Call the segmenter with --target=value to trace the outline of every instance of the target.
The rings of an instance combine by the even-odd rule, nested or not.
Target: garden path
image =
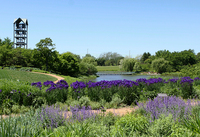
[[[138,110],[138,106],[131,107],[129,106],[130,107],[126,107],[115,109],[106,109],[106,112],[104,113],[108,114],[110,112],[114,113],[116,115],[122,116],[128,113],[134,112],[137,108]],[[191,104],[193,106],[198,105],[200,104],[196,101],[192,101]],[[63,115],[64,117],[66,114],[67,117],[71,115],[71,114],[70,110],[69,112],[64,112]],[[20,116],[20,114],[12,114],[10,115],[11,117]],[[10,116],[9,115],[2,115],[2,118],[6,118]],[[93,112],[98,113],[100,112],[97,110],[92,110]],[[0,114],[0,118],[1,120],[1,116]]]
[[[65,78],[52,74],[45,73],[37,72],[33,72],[31,73],[35,73],[47,75],[57,78],[59,80],[54,81],[54,83],[56,83],[60,80],[64,79]]]
[[[129,114],[133,112],[137,109],[138,109],[138,106],[130,107],[129,105],[128,107],[124,107],[115,109],[114,108],[106,109],[105,114],[112,113],[115,115],[121,116],[125,115],[129,113]],[[103,111],[99,110],[89,110],[88,114],[89,113],[94,113],[103,114]],[[71,116],[72,114],[72,112],[70,111],[66,112],[63,112],[63,116],[67,118]]]

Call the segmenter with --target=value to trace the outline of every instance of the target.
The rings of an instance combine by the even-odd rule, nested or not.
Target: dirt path
[[[109,114],[107,113],[111,112],[116,115],[122,116],[128,113],[134,112],[134,111],[138,109],[138,106],[131,107],[129,106],[127,107],[126,107],[115,109],[110,108],[112,109],[106,109],[106,110],[105,114]],[[64,116],[68,116],[66,117],[71,116],[71,112],[69,110],[68,112],[64,112],[63,115]],[[199,104],[198,102],[194,101],[195,102],[191,102],[191,106],[194,106]],[[103,113],[99,110],[90,110],[96,113]],[[2,118],[6,118],[10,116],[8,115],[2,115]],[[11,116],[13,117],[14,116],[20,116],[20,114],[12,114]],[[1,115],[0,117],[1,119]]]
[[[129,113],[130,113],[136,110],[137,108],[138,110],[138,106],[134,106],[136,107],[126,107],[115,109],[106,109],[106,114],[110,112],[115,113],[113,114],[120,115],[121,116],[126,114]]]
[[[60,80],[64,79],[64,78],[53,74],[43,73],[37,72],[33,72],[31,73],[35,73],[47,75],[57,78],[59,80],[54,81],[54,83],[56,83]]]
[[[124,115],[128,113],[130,113],[134,111],[139,107],[137,106],[133,107],[126,107],[114,109],[115,108],[111,109],[113,108],[109,109],[106,109],[106,110],[105,114],[109,114],[107,113],[111,112],[115,115],[123,116]],[[63,112],[63,116],[67,115],[66,116],[68,117],[71,116],[71,111],[67,111],[69,112]],[[91,110],[92,112],[97,113],[102,113],[101,110]],[[11,114],[10,116],[13,117],[20,116],[20,114]],[[9,117],[9,115],[2,115],[2,118],[6,118]],[[1,115],[0,117],[1,119]]]

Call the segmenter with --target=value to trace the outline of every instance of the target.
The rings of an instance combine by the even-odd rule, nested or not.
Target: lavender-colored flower
[[[0,94],[2,91],[3,90],[0,90]]]
[[[173,116],[174,120],[176,120],[182,117],[187,117],[191,112],[191,104],[189,100],[186,104],[181,98],[180,98],[173,96],[169,97],[157,97],[153,100],[149,100],[146,104],[147,105],[142,104],[138,104],[139,108],[143,108],[145,111],[151,115],[152,120],[157,119],[158,119],[161,114],[163,114],[167,115],[171,113]]]
[[[26,96],[28,97],[32,94],[30,93]]]
[[[41,91],[42,83],[41,82],[37,82],[35,83],[31,83],[31,86],[35,86],[35,84],[37,88],[38,87]]]
[[[45,108],[43,107],[41,111],[38,112],[38,120],[40,120],[44,129],[46,127],[49,128],[58,128],[56,127],[61,126],[63,125],[65,120],[62,114],[62,111],[58,108],[53,105],[51,106],[46,106]]]
[[[102,111],[98,110],[95,114],[95,112],[91,111],[92,110],[90,106],[88,107],[83,106],[82,109],[80,106],[76,106],[74,107],[70,106],[70,109],[72,113],[71,118],[72,118],[71,121],[75,121],[76,120],[81,121],[85,121],[83,120],[90,118],[94,118],[95,120],[96,115]]]

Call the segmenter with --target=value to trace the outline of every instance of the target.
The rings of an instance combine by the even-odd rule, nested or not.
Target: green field
[[[100,71],[120,71],[119,66],[97,66],[97,70]]]
[[[57,79],[53,77],[46,75],[34,73],[22,71],[10,70],[5,70],[0,69],[0,79],[7,79],[16,80],[29,82],[33,83],[31,82],[40,82],[38,81],[44,82],[48,80],[51,81],[56,81]]]

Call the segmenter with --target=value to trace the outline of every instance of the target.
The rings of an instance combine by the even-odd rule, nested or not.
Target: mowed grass
[[[119,66],[98,66],[96,67],[98,71],[120,71]]]
[[[51,76],[40,74],[28,72],[23,71],[9,70],[0,69],[0,79],[5,79],[16,80],[28,82],[37,82],[41,81],[39,82],[44,82],[48,80],[51,81],[55,81],[58,79]]]

